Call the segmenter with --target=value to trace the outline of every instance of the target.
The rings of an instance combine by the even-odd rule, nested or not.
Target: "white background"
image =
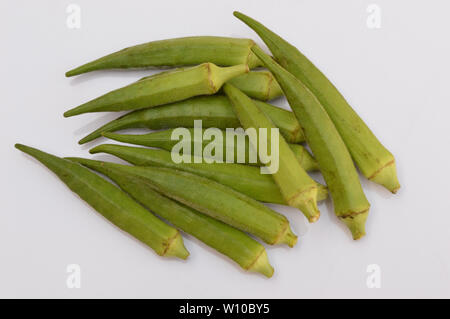
[[[72,1],[81,7],[81,29],[69,29],[66,24],[68,1],[37,1],[2,1],[0,5],[1,121],[0,297],[118,297],[189,298],[222,297],[228,298],[405,297],[450,297],[450,273],[449,144],[450,94],[448,76],[450,69],[450,45],[448,39],[450,6],[448,1],[374,1],[382,10],[381,29],[369,29],[366,24],[368,0],[344,1],[230,1]],[[379,138],[395,154],[401,187],[398,195],[392,195],[380,187],[366,181],[362,182],[372,206],[367,224],[367,237],[353,243],[348,231],[335,217],[330,203],[319,205],[323,215],[316,224],[307,226],[299,210],[276,207],[290,219],[294,230],[302,235],[296,248],[268,247],[270,259],[276,271],[272,279],[244,273],[236,264],[188,236],[184,242],[192,254],[186,262],[159,258],[149,249],[110,224],[69,190],[43,166],[13,148],[15,142],[27,144],[61,156],[89,156],[87,150],[97,143],[81,147],[76,143],[79,139],[118,114],[90,114],[64,119],[62,113],[68,109],[146,75],[148,71],[98,72],[69,79],[64,77],[64,71],[126,46],[159,39],[195,35],[212,35],[250,37],[261,43],[255,34],[232,15],[232,10],[239,10],[259,20],[303,51],[337,86]],[[67,289],[66,266],[77,263],[81,268],[81,289]],[[377,264],[381,270],[381,288],[369,289],[366,284],[367,266]],[[279,105],[288,105],[283,101],[275,101]]]

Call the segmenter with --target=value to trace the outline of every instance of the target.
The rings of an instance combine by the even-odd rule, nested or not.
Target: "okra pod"
[[[171,72],[166,72],[140,80],[122,88],[117,89],[68,111],[64,113],[64,117],[68,117],[85,113],[108,111],[115,111],[134,110],[162,105],[183,100],[200,95],[210,95],[216,93],[224,83],[234,77],[248,72],[248,66],[243,64],[229,67],[218,67],[211,63],[205,63],[198,66]]]
[[[74,158],[67,159],[89,166],[112,180],[127,193],[142,205],[157,215],[163,218],[181,230],[195,237],[206,244],[235,261],[244,269],[248,271],[259,272],[268,277],[272,277],[273,269],[268,260],[267,254],[264,246],[241,231],[228,225],[177,202],[156,192],[144,182],[142,182],[142,178],[115,169],[98,162],[86,159]]]
[[[156,166],[181,170],[208,178],[231,188],[256,200],[268,203],[287,205],[277,186],[274,182],[271,176],[260,173],[259,168],[245,165],[230,163],[196,163],[192,161],[189,163],[183,162],[179,163],[175,163],[172,158],[171,153],[165,150],[134,147],[114,144],[102,144],[90,150],[90,154],[103,153],[107,153],[115,156],[137,166]],[[317,199],[320,201],[327,198],[328,192],[326,187],[317,183],[318,191]]]
[[[361,238],[365,233],[365,224],[370,206],[363,192],[355,166],[345,144],[327,113],[315,96],[302,82],[275,62],[272,58],[265,54],[259,47],[254,47],[254,52],[274,75],[282,88],[294,113],[302,126],[307,141],[318,163],[327,185],[334,203],[335,214],[345,223],[352,233],[354,240]]]
[[[207,96],[196,97],[167,105],[131,112],[108,123],[91,133],[79,141],[80,144],[84,144],[101,136],[102,132],[112,132],[129,128],[145,128],[157,130],[166,128],[185,127],[194,127],[194,120],[202,120],[203,127],[215,127],[221,129],[240,127],[240,123],[233,111],[230,102],[225,96],[219,95]],[[303,131],[293,113],[278,107],[263,102],[255,101],[272,120],[289,143],[299,143],[304,141]]]
[[[235,77],[227,82],[238,88],[247,95],[252,98],[263,101],[266,101],[282,96],[283,93],[280,87],[271,73],[267,71],[254,71]]]
[[[317,205],[317,187],[316,183],[306,172],[302,167],[286,142],[283,137],[279,135],[273,139],[271,132],[267,132],[267,138],[266,143],[271,152],[275,149],[274,144],[277,144],[278,150],[278,166],[275,171],[271,174],[283,197],[289,206],[295,207],[302,211],[306,218],[311,222],[317,221],[320,215]],[[275,129],[273,122],[258,107],[252,100],[241,91],[228,83],[224,85],[224,91],[232,103],[234,111],[243,127],[246,129],[253,128],[257,130],[263,129],[270,130]],[[260,136],[256,142],[252,146],[258,153],[258,145],[261,145]]]
[[[269,244],[286,244],[292,247],[297,242],[297,236],[293,234],[288,221],[285,217],[255,200],[232,189],[209,179],[186,172],[172,169],[157,167],[144,167],[130,166],[98,161],[96,165],[90,165],[91,161],[83,161],[83,165],[95,169],[99,165],[132,175],[159,193],[182,203],[190,207],[241,230],[260,238]]]
[[[39,161],[59,177],[70,189],[111,222],[121,229],[127,232],[139,240],[153,249],[158,255],[165,256],[172,256],[184,259],[188,258],[189,252],[184,248],[183,240],[179,232],[156,217],[118,188],[84,167],[78,164],[72,162],[21,144],[16,144],[15,147],[25,153],[33,157]]]
[[[397,176],[394,156],[386,149],[331,82],[315,65],[296,48],[260,23],[241,13],[235,11],[234,15],[245,23],[256,32],[267,45],[277,61],[288,71],[296,77],[315,95],[330,117],[345,143],[353,159],[365,177],[385,187],[394,193],[398,190],[400,186]]]
[[[236,76],[227,82],[232,84],[238,88],[251,98],[261,101],[266,101],[282,96],[282,91],[275,79],[273,75],[268,71],[249,71],[249,72]],[[175,69],[166,71],[153,75],[142,78],[140,81],[166,73],[175,72],[187,69],[185,68],[179,68]]]
[[[150,42],[126,48],[83,65],[67,72],[65,76],[69,77],[97,70],[113,69],[139,68],[190,65],[196,65],[208,62],[221,66],[232,66],[241,64],[245,64],[252,68],[260,66],[260,63],[250,48],[255,44],[252,40],[235,38],[206,36],[200,36],[198,37],[190,37],[162,40]]]
[[[204,139],[198,140],[194,130],[196,129],[188,128],[190,140],[184,140],[184,138],[180,141],[172,138],[172,135],[175,129],[172,129],[136,135],[128,134],[119,134],[107,132],[103,133],[104,136],[110,139],[126,143],[151,147],[156,147],[164,149],[171,152],[175,146],[179,143],[189,147],[184,149],[187,153],[185,154],[194,154],[195,145],[198,144],[201,148],[203,156],[204,154],[204,150],[211,141],[211,140]],[[234,154],[233,162],[238,163],[239,161],[239,149],[244,153],[242,164],[246,164],[258,166],[262,165],[260,161],[254,162],[250,162],[250,156],[249,141],[248,137],[242,134],[242,140],[245,144],[245,148],[241,149],[237,138],[235,138],[235,143],[231,146],[226,144],[226,131],[220,131],[222,138],[222,142],[218,147],[222,146],[222,157],[220,161],[225,162],[227,161],[226,154]],[[300,165],[307,171],[311,171],[318,170],[318,165],[316,161],[306,149],[302,145],[294,144],[289,144],[290,149],[291,149]],[[202,136],[204,136],[204,130],[202,130]],[[188,153],[188,148],[192,151]],[[203,157],[208,158],[208,156],[204,156]]]

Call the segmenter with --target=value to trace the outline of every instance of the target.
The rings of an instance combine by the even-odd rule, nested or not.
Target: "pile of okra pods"
[[[336,216],[347,225],[355,241],[365,235],[365,225],[370,205],[362,189],[356,167],[365,177],[395,193],[399,188],[394,157],[381,143],[328,79],[296,48],[258,22],[237,11],[234,16],[252,28],[270,49],[272,56],[267,55],[252,40],[209,36],[170,39],[133,46],[98,59],[67,72],[68,77],[96,70],[149,67],[181,67],[150,76],[108,93],[64,113],[65,118],[94,111],[132,111],[108,123],[80,140],[80,145],[102,136],[113,140],[146,147],[137,147],[114,144],[104,144],[91,149],[90,153],[109,153],[133,165],[125,165],[82,158],[62,158],[16,143],[16,148],[34,157],[50,169],[74,192],[110,221],[150,247],[160,256],[186,258],[190,255],[184,246],[180,230],[195,237],[236,262],[244,269],[271,277],[274,271],[269,262],[265,247],[255,238],[271,245],[285,244],[291,247],[296,244],[297,238],[285,217],[262,203],[276,203],[298,208],[310,222],[318,221],[320,214],[317,203],[331,195]],[[243,128],[248,135],[249,130],[279,128],[279,135],[268,134],[257,143],[248,143],[243,157],[231,163],[224,154],[239,154],[226,143],[214,150],[214,160],[174,161],[172,157],[177,140],[172,139],[176,129],[183,128],[194,136],[183,151],[209,147],[203,140],[195,141],[194,123],[201,119],[203,129],[214,128],[212,137],[226,139],[226,128]],[[279,168],[270,174],[262,174],[262,167],[267,168],[257,145],[278,150]],[[292,112],[265,102],[282,95],[286,96]],[[126,128],[146,128],[159,131],[139,135],[113,133]],[[327,186],[315,182],[306,172],[320,170]],[[198,153],[181,154],[191,159]],[[313,155],[300,144],[307,143]],[[115,185],[100,176],[107,176]],[[250,161],[256,153],[258,159]]]

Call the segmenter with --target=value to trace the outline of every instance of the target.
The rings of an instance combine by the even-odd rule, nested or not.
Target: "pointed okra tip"
[[[182,236],[178,231],[177,233],[168,245],[167,249],[164,253],[163,255],[169,257],[176,257],[185,260],[189,255],[189,251],[185,248]]]
[[[261,253],[249,267],[247,270],[250,272],[257,272],[262,274],[268,278],[272,277],[274,272],[274,269],[269,262],[267,253],[265,249],[263,249]]]
[[[71,77],[79,74],[76,69],[71,69],[73,70],[70,70],[65,73],[65,77]]]
[[[344,217],[340,217],[340,219],[344,222],[351,232],[354,240],[357,240],[361,238],[366,234],[365,231],[365,225],[368,215],[369,210],[368,209],[362,212]]]
[[[14,147],[22,152],[31,155],[29,156],[33,156],[37,153],[43,153],[39,150],[34,148],[23,144],[17,143],[14,146]]]
[[[247,17],[247,16],[242,13],[238,11],[234,11],[233,14],[236,18],[241,19]]]
[[[104,146],[108,144],[101,144],[101,145],[96,146],[90,149],[89,152],[91,154],[95,154],[104,152],[105,148],[106,147]]]

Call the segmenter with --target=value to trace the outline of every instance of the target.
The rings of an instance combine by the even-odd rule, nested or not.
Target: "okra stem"
[[[248,96],[255,99],[262,101],[266,101],[282,96],[283,93],[280,87],[271,73],[267,71],[254,71],[235,77],[227,82],[231,84],[239,89],[243,92]]]

